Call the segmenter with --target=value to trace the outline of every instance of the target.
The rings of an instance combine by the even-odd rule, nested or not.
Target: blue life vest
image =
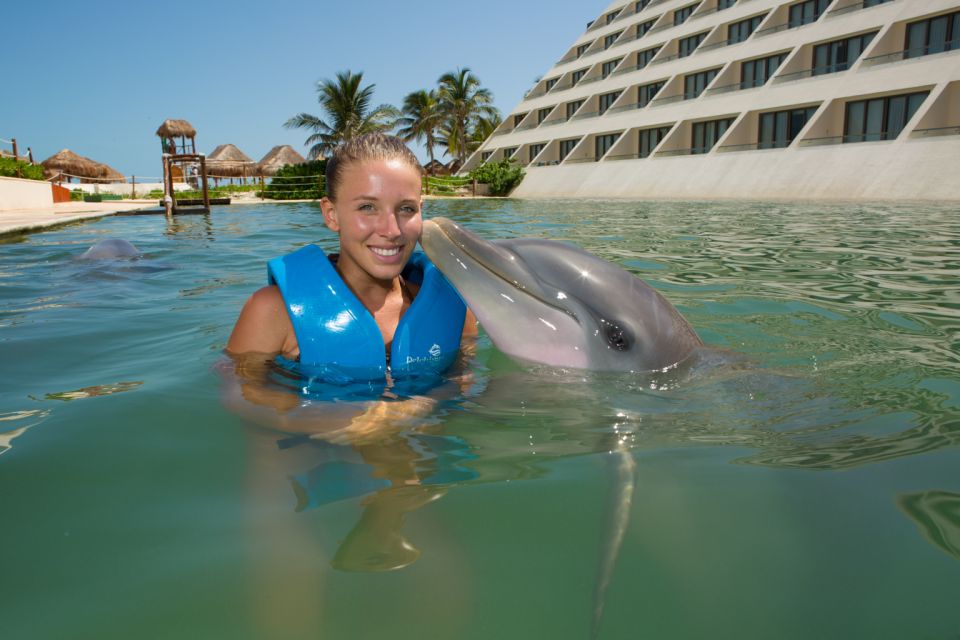
[[[459,351],[466,308],[458,293],[422,252],[414,252],[401,275],[408,281],[420,285],[419,292],[400,320],[393,337],[388,368],[384,342],[378,326],[372,315],[343,281],[325,253],[317,245],[307,245],[294,252],[268,262],[268,280],[280,289],[298,342],[300,353],[298,364],[280,358],[289,369],[309,379],[342,384],[364,381],[374,382],[367,393],[390,373],[390,378],[417,377],[435,378],[453,364]]]

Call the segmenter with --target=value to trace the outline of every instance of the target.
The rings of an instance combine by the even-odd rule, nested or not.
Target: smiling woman
[[[394,368],[412,363],[427,363],[431,373],[440,373],[454,361],[464,329],[465,309],[453,289],[422,255],[411,261],[422,228],[420,164],[415,157],[399,139],[377,133],[362,135],[338,147],[327,164],[328,196],[320,201],[326,225],[340,236],[340,252],[329,259],[313,244],[270,263],[271,284],[254,293],[243,308],[226,348],[231,354],[254,353],[278,355],[287,361],[310,367],[348,369],[355,378],[357,369],[368,369],[367,378],[383,377],[392,363]],[[475,332],[474,323],[466,323],[468,332]],[[400,323],[410,310],[410,322]],[[416,332],[408,326],[416,321]]]

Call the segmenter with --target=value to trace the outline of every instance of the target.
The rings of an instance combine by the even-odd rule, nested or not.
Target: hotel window
[[[588,43],[577,46],[576,51],[576,57],[578,58],[582,56],[587,50],[591,45],[591,43]]]
[[[486,162],[491,156],[493,152],[491,151],[485,151],[481,153],[481,162]]]
[[[699,97],[710,83],[716,76],[719,72],[719,68],[714,69],[693,74],[686,75],[684,79],[684,99],[687,100]]]
[[[813,62],[812,75],[822,75],[847,70],[853,64],[875,36],[876,32],[861,35],[818,45],[813,48]]]
[[[793,141],[816,111],[816,106],[806,108],[796,109],[760,114],[759,120],[758,148],[762,149],[779,148],[787,147]]]
[[[728,35],[727,44],[735,44],[747,40],[760,24],[765,16],[759,15],[751,18],[728,25]]]
[[[677,26],[683,23],[688,19],[700,2],[675,10],[673,14],[673,25]]]
[[[606,24],[609,24],[616,19],[620,12],[620,10],[616,10],[616,11],[610,13],[606,15]]]
[[[637,67],[638,69],[646,67],[654,56],[659,52],[660,48],[659,46],[637,52]]]
[[[707,35],[707,31],[685,38],[680,39],[678,43],[678,57],[683,58],[692,54]]]
[[[960,48],[960,12],[910,23],[907,25],[904,58],[911,58],[948,51]]]
[[[638,87],[638,93],[637,108],[642,108],[651,102],[660,90],[665,85],[665,81],[660,81]]]
[[[572,85],[576,85],[583,77],[587,73],[588,69],[584,68],[579,70],[572,73]]]
[[[887,140],[895,139],[915,113],[930,92],[916,92],[916,93],[870,99],[850,102],[846,103],[843,142],[857,142]]]
[[[524,114],[520,114],[514,115],[513,120],[513,126],[515,127],[519,126],[522,121],[526,117],[527,113],[522,113]]]
[[[601,115],[607,111],[614,102],[618,99],[622,92],[623,91],[617,91],[608,93],[599,96],[599,112]]]
[[[741,64],[741,79],[740,88],[745,89],[764,85],[786,58],[788,53],[782,53],[760,59],[746,61]]]
[[[574,138],[576,139],[561,140],[559,144],[559,160],[562,161],[574,148],[577,144],[581,138]]]
[[[545,89],[546,91],[550,91],[557,83],[559,79],[560,78],[551,78],[553,79],[548,79],[545,84]]]
[[[893,0],[863,0],[863,7],[865,8],[877,6]]]
[[[692,143],[691,154],[703,154],[708,153],[733,122],[734,118],[726,118],[703,122],[694,123],[692,129]]]
[[[569,120],[574,114],[582,105],[584,102],[584,100],[576,100],[566,104],[566,118]]]
[[[805,0],[805,1],[794,4],[789,7],[789,19],[788,24],[789,28],[798,27],[816,21],[829,5],[832,0]]]
[[[640,0],[636,2],[635,1],[634,12],[638,13],[648,6],[652,0]]]
[[[643,36],[652,28],[656,21],[656,19],[654,19],[638,24],[636,27],[636,38],[639,38]]]
[[[543,122],[549,115],[553,109],[553,107],[548,107],[546,108],[542,108],[537,111],[537,123],[539,124]]]
[[[620,135],[619,133],[597,135],[595,139],[595,156],[596,160],[600,160],[616,142]]]
[[[736,4],[737,0],[718,0],[717,5],[717,11],[724,10],[732,7]]]
[[[608,35],[604,39],[604,49],[607,49],[614,44],[619,37],[622,33],[622,31],[618,31],[618,32]]]
[[[659,143],[660,143],[670,130],[671,127],[658,127],[654,128],[646,129],[638,131],[638,143],[639,147],[638,158],[645,158],[649,156]]]
[[[532,162],[535,158],[545,147],[545,143],[541,143],[537,144],[533,144],[528,147],[528,162]]]
[[[603,63],[602,68],[602,78],[605,78],[609,76],[619,64],[623,58],[620,58]]]
[[[513,147],[511,148],[504,148],[503,153],[503,157],[506,158],[510,158],[514,156],[518,149],[517,147]]]

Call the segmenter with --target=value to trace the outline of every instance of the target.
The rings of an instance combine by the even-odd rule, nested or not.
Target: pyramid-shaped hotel
[[[960,0],[635,0],[610,4],[542,77],[463,167],[468,170],[486,161],[512,157],[526,168],[526,177],[513,195],[527,197],[799,198],[881,200],[960,200]]]

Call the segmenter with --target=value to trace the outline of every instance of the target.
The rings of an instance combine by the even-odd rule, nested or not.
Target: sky
[[[31,147],[38,162],[65,148],[110,165],[128,176],[156,177],[162,173],[160,143],[154,132],[166,118],[187,119],[197,130],[198,151],[209,154],[218,144],[232,143],[257,162],[275,145],[289,144],[306,156],[307,130],[284,129],[283,122],[301,112],[321,116],[315,85],[341,71],[363,72],[364,84],[374,84],[374,103],[400,106],[406,93],[434,87],[443,73],[467,66],[494,95],[494,103],[504,116],[514,109],[528,89],[553,66],[585,28],[609,4],[608,0],[569,2],[550,0],[495,0],[331,1],[167,0],[160,2],[93,0],[86,2],[54,0],[46,2],[3,2],[5,64],[0,71],[0,139],[16,138],[21,152]],[[422,148],[413,147],[422,160],[427,158]]]

